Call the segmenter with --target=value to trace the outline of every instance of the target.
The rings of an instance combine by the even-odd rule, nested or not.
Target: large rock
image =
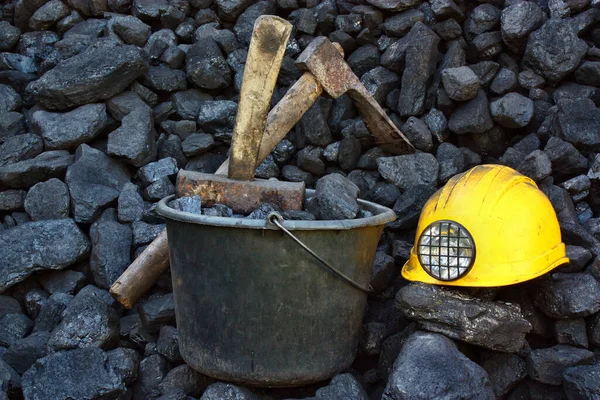
[[[318,219],[327,220],[332,220],[351,219],[355,218],[359,210],[359,206],[357,200],[359,193],[358,187],[348,179],[339,174],[336,173],[325,176],[317,181],[316,191],[308,206],[308,211],[315,215]]]
[[[68,151],[62,150],[50,151],[39,154],[37,157],[17,162],[0,167],[0,183],[12,188],[28,188],[39,182],[54,178],[62,178],[67,168],[73,163],[74,157]]]
[[[119,397],[126,389],[122,372],[111,358],[111,353],[105,352],[98,348],[87,348],[68,351],[55,352],[37,361],[23,376],[23,391],[25,398],[33,400],[45,400],[49,399],[64,400],[72,399],[87,400],[99,400]]]
[[[43,152],[43,140],[36,134],[26,134],[18,135],[7,139],[0,146],[0,167],[21,161],[33,158]]]
[[[452,338],[494,350],[506,352],[518,352],[525,344],[525,335],[533,328],[523,316],[518,306],[498,302],[486,301],[466,295],[454,290],[443,289],[437,286],[418,283],[413,283],[401,288],[396,297],[396,305],[405,315],[418,321],[425,329],[442,333]]]
[[[596,365],[577,366],[566,369],[563,375],[563,386],[568,399],[573,400],[581,400],[599,398],[600,396],[600,365],[596,364]]]
[[[433,155],[428,153],[417,153],[413,154],[391,157],[382,157],[377,160],[378,170],[382,177],[387,181],[394,184],[402,190],[418,185],[425,184],[437,184],[439,164]]]
[[[517,2],[504,9],[501,16],[501,28],[502,38],[504,42],[511,51],[518,53],[522,53],[530,33],[540,27],[544,21],[544,15],[542,9],[535,2]]]
[[[400,94],[398,101],[398,111],[401,116],[421,115],[425,110],[425,99],[427,91],[427,85],[435,71],[438,54],[438,45],[440,40],[438,36],[421,22],[417,22],[412,29],[410,34],[413,38],[406,51],[406,64],[402,78],[402,82]]]
[[[32,122],[34,133],[41,135],[44,139],[44,145],[47,150],[68,149],[75,148],[80,144],[89,142],[102,132],[107,123],[106,105],[102,104],[90,104],[79,107],[72,111],[65,113],[56,113],[44,111],[38,111],[33,114]]]
[[[517,93],[513,92],[507,94],[501,98],[490,103],[490,108],[491,114],[495,122],[507,128],[513,128],[513,129],[525,127],[532,119],[534,112],[534,105],[532,100]]]
[[[137,167],[142,166],[155,159],[157,154],[156,135],[153,122],[152,112],[149,107],[141,107],[135,109],[124,117],[121,122],[121,126],[109,134],[107,146],[107,153],[123,159],[128,163]]]
[[[36,101],[48,109],[55,110],[62,110],[82,105],[106,100],[121,92],[139,76],[145,72],[147,68],[143,53],[138,47],[130,45],[106,44],[99,46],[91,46],[83,52],[62,62],[39,79],[28,86],[28,90],[34,95]]]
[[[45,182],[41,182],[33,186],[28,192],[25,198],[24,205],[25,210],[33,220],[42,220],[67,218],[69,215],[70,198],[68,188],[63,182],[55,178],[53,178]]]
[[[73,220],[69,219],[50,220],[26,223],[0,233],[0,292],[26,278],[35,271],[50,269],[62,269],[80,260],[88,254],[90,247],[86,235],[82,233]]]
[[[97,223],[91,233],[92,248],[90,260],[90,268],[94,276],[94,280],[97,286],[108,289],[118,278],[124,271],[131,262],[132,228],[128,225],[124,225],[115,221],[105,220]]]
[[[582,151],[591,152],[600,151],[600,135],[597,134],[600,127],[600,108],[599,110],[591,99],[559,99],[557,102],[558,112],[555,118],[553,128],[557,136],[572,144]]]
[[[59,325],[54,329],[48,343],[48,347],[54,351],[90,347],[97,347],[105,349],[112,349],[119,341],[119,318],[115,310],[94,292],[82,290],[70,303],[63,313],[63,318]]]
[[[579,38],[575,29],[571,23],[567,20],[556,18],[552,18],[544,23],[542,27],[531,34],[528,39],[523,60],[523,64],[548,80],[555,83],[559,81],[567,75],[576,69],[587,51],[587,46],[584,40]]]
[[[486,94],[480,89],[476,97],[460,105],[451,115],[448,122],[448,128],[454,133],[459,135],[468,133],[481,134],[493,128],[494,124],[489,110],[489,106]]]
[[[541,310],[545,314],[552,318],[559,318],[582,317],[588,316],[600,311],[600,284],[593,275],[586,273],[556,273],[537,281],[535,295],[535,303]]]
[[[496,399],[486,371],[463,355],[451,340],[439,334],[417,331],[406,340],[395,363],[383,395],[382,400],[470,399],[475,400]]]
[[[533,379],[543,383],[554,385],[560,385],[562,381],[562,376],[567,368],[578,365],[591,364],[594,359],[594,353],[588,350],[566,345],[556,345],[549,348],[539,349],[531,351],[527,359],[527,368],[529,376]]]
[[[101,152],[86,145],[81,145],[76,151],[76,162],[67,169],[66,180],[71,196],[72,215],[77,222],[86,223],[91,223],[100,215],[102,208],[117,199],[122,189],[130,180],[129,174],[124,165]]]
[[[232,73],[216,42],[211,37],[206,39],[191,46],[186,55],[186,64],[187,78],[198,87],[204,89],[220,89],[229,86],[232,82]]]

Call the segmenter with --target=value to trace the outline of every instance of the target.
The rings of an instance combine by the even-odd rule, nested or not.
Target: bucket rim
[[[348,230],[357,228],[379,226],[383,225],[396,219],[396,214],[392,209],[369,201],[358,199],[358,202],[361,207],[375,214],[371,217],[348,220],[321,220],[317,221],[285,220],[282,225],[289,230]],[[166,203],[175,198],[174,194],[161,199],[158,204],[156,210],[160,216],[176,221],[204,225],[235,228],[280,230],[278,228],[270,224],[266,220],[226,217],[207,216],[175,210]],[[308,199],[314,195],[315,189],[306,189],[306,198]]]

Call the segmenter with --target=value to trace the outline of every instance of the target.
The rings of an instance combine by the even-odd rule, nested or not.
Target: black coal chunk
[[[448,123],[448,127],[452,132],[460,135],[470,133],[481,134],[493,128],[493,121],[490,114],[488,101],[484,91],[480,90],[475,98],[460,105],[450,117]]]
[[[48,269],[62,269],[80,260],[89,253],[89,243],[86,237],[72,219],[61,219],[59,220],[48,220],[28,223],[0,232],[0,292],[5,289],[23,280],[33,272]]]
[[[495,394],[500,398],[506,395],[527,376],[525,361],[518,356],[513,354],[500,353],[496,352],[485,352],[482,361],[480,364],[487,372]]]
[[[94,225],[94,229],[90,230],[92,244],[92,248],[90,260],[90,268],[97,286],[108,289],[118,278],[124,271],[131,261],[132,230],[129,225],[125,225],[115,221],[106,220],[99,221]]]
[[[556,273],[537,281],[535,296],[535,303],[545,314],[552,318],[559,318],[582,317],[592,315],[600,310],[600,283],[591,274],[585,273]]]
[[[108,154],[121,158],[126,162],[134,166],[138,167],[142,166],[155,159],[157,154],[156,137],[156,133],[154,128],[152,112],[150,108],[144,105],[143,107],[136,108],[121,119],[121,126],[109,134],[106,150]]]
[[[216,42],[211,37],[206,39],[193,45],[188,51],[186,55],[186,66],[187,76],[190,81],[202,89],[217,89],[229,86],[232,82],[232,78],[231,71]]]
[[[26,315],[19,313],[7,314],[0,320],[0,346],[10,347],[14,343],[20,339],[28,335],[33,326],[33,323]]]
[[[394,184],[401,189],[406,189],[417,185],[426,184],[437,184],[439,165],[434,156],[428,153],[417,153],[392,157],[382,157],[377,160],[378,168],[380,175],[387,181]]]
[[[358,187],[348,179],[339,174],[336,173],[325,176],[317,181],[315,194],[308,205],[307,210],[313,214],[319,219],[326,220],[330,220],[351,219],[355,218],[359,210],[359,206],[357,202],[359,191]]]
[[[504,303],[481,300],[453,290],[443,289],[436,286],[417,283],[411,283],[400,290],[396,297],[396,305],[409,317],[417,320],[426,329],[442,333],[450,337],[494,350],[506,352],[518,352],[525,344],[525,336],[532,328],[529,322],[525,320],[518,306]],[[448,313],[447,309],[458,310],[467,308],[471,310],[477,309],[477,313]]]
[[[31,134],[23,134],[8,138],[0,146],[0,167],[21,161],[33,158],[43,152],[43,140],[37,135]]]
[[[139,315],[144,326],[150,333],[157,332],[162,325],[166,325],[174,322],[175,318],[174,302],[172,294],[161,296],[156,296],[149,299],[142,303],[139,308]]]
[[[590,399],[600,395],[600,365],[576,366],[566,369],[563,375],[563,386],[568,399]]]
[[[85,104],[106,100],[122,91],[141,74],[145,71],[146,65],[141,50],[135,46],[127,45],[119,45],[114,43],[101,46],[92,46],[83,52],[62,62],[39,79],[28,86],[28,90],[34,95],[36,101],[51,110],[61,110]]]
[[[74,157],[68,151],[62,150],[43,152],[34,158],[24,160],[0,167],[0,183],[12,188],[28,188],[39,182],[54,178],[62,178],[68,166],[73,163]]]
[[[24,207],[32,220],[42,220],[67,218],[69,214],[70,197],[67,185],[58,179],[53,178],[47,181],[38,183],[31,188],[28,192],[24,202]]]
[[[384,392],[383,398],[391,400],[412,399],[430,399],[444,397],[470,399],[492,399],[496,398],[486,371],[463,355],[451,340],[439,334],[417,331],[407,339],[395,362]]]
[[[13,342],[3,357],[6,362],[20,374],[24,373],[39,359],[47,355],[48,351],[46,346],[50,336],[49,332],[36,332],[24,338],[19,339]]]
[[[600,109],[597,108],[592,100],[586,99],[560,99],[557,101],[558,111],[553,129],[560,138],[571,143],[579,149],[583,151],[596,151],[600,150],[600,138],[597,132],[600,121]]]
[[[566,345],[556,345],[552,347],[532,351],[527,358],[527,368],[529,376],[533,379],[543,383],[554,385],[560,385],[562,382],[562,376],[567,368],[579,365],[591,364],[594,358],[594,353],[588,350]]]

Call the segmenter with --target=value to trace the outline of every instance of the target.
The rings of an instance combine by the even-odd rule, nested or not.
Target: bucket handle
[[[368,294],[372,294],[373,292],[371,287],[367,288],[361,285],[331,265],[315,253],[305,244],[282,225],[284,219],[278,212],[272,212],[268,215],[267,220],[270,224],[274,225],[280,229],[307,252],[333,273],[349,285]]]

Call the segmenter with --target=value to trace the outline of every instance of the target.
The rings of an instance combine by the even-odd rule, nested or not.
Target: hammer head
[[[316,78],[327,94],[334,98],[339,97],[351,89],[355,88],[359,81],[336,47],[325,37],[318,37],[312,41],[298,57],[296,63],[297,67],[301,70],[311,72]]]

